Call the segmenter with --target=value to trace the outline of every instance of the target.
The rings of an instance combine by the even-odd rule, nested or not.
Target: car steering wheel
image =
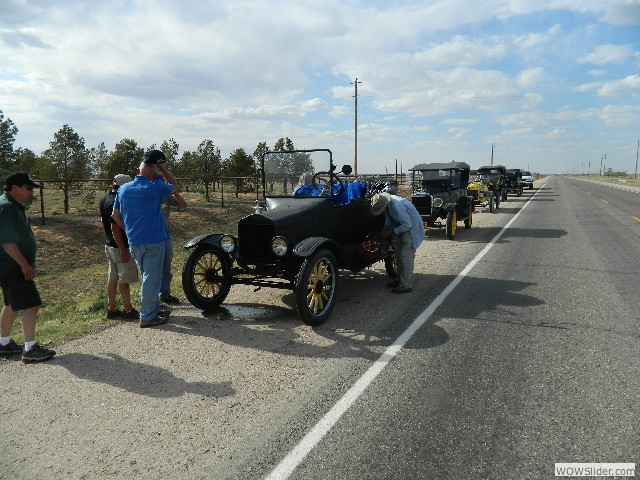
[[[334,196],[339,196],[344,191],[345,187],[341,178],[331,172],[318,172],[312,176],[312,187],[318,192],[319,196],[331,196],[331,190],[333,183],[338,185],[338,189],[334,192]],[[331,186],[328,189],[327,186]]]

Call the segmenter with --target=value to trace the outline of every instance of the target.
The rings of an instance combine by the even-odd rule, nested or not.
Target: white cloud
[[[582,64],[607,65],[610,64],[621,64],[627,61],[635,55],[632,49],[627,46],[608,44],[606,45],[600,45],[595,48],[595,51],[582,57],[578,58],[577,63]]]

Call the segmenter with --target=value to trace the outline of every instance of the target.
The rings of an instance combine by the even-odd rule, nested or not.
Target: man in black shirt
[[[105,252],[109,261],[107,291],[109,308],[106,317],[110,319],[120,317],[133,320],[139,319],[139,312],[133,308],[130,298],[130,283],[138,282],[138,273],[134,259],[130,256],[128,241],[125,233],[111,218],[115,199],[118,188],[132,179],[129,175],[119,174],[114,177],[112,189],[104,195],[100,202],[100,212],[105,234]],[[120,311],[116,306],[116,290],[119,288],[123,303],[124,311]]]

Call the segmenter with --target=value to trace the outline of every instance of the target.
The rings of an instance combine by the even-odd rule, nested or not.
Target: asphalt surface
[[[292,294],[277,290],[234,287],[223,310],[207,316],[185,304],[175,310],[169,325],[145,330],[128,323],[57,346],[58,357],[42,365],[23,365],[20,361],[0,360],[1,395],[0,478],[184,478],[241,479],[266,478],[284,460],[372,366],[385,364],[327,431],[316,436],[313,449],[299,451],[290,479],[342,478],[509,479],[554,478],[554,462],[637,462],[640,457],[638,417],[640,410],[638,269],[640,262],[640,194],[562,177],[551,177],[520,197],[510,197],[495,213],[477,212],[472,230],[459,226],[456,241],[445,240],[444,230],[430,230],[417,255],[414,293],[397,296],[389,293],[382,265],[358,274],[341,273],[337,304],[329,321],[314,330],[300,323],[295,313]],[[382,355],[419,315],[426,320],[392,357]],[[483,255],[463,277],[457,277],[483,251]]]

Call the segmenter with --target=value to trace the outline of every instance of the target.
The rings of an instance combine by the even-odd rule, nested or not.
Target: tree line
[[[259,173],[261,157],[268,148],[266,141],[260,142],[251,155],[242,148],[236,148],[226,159],[222,158],[220,150],[212,140],[206,139],[201,142],[195,151],[186,151],[179,155],[179,144],[172,138],[159,145],[153,144],[144,149],[134,139],[124,138],[110,151],[102,141],[97,147],[87,148],[84,140],[68,123],[55,133],[48,149],[38,155],[28,148],[13,149],[18,128],[10,118],[6,118],[0,109],[0,178],[4,179],[12,171],[27,171],[36,179],[50,181],[64,193],[64,211],[68,214],[68,197],[73,192],[81,195],[86,183],[72,181],[84,179],[110,179],[120,172],[133,175],[148,150],[157,149],[165,154],[167,167],[177,178],[195,178],[202,182],[207,200],[217,181],[223,177],[237,177],[236,190],[241,191],[255,187],[251,181],[244,183],[242,177],[256,177]],[[276,155],[268,155],[265,170],[266,175],[295,176],[302,172],[314,172],[314,167],[309,155]],[[277,140],[271,150],[275,152],[296,150],[289,137]]]

